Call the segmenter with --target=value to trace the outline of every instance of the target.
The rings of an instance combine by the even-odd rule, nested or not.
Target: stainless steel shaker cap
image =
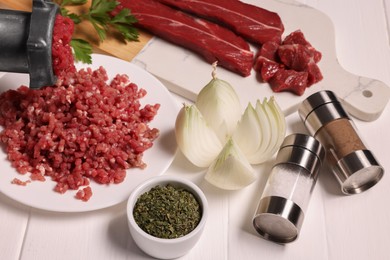
[[[367,190],[375,185],[380,181],[384,174],[384,169],[378,162],[370,150],[359,150],[349,154],[338,161],[334,169],[334,173],[341,186],[342,192],[347,195],[358,194],[362,192]]]
[[[323,160],[325,156],[325,151],[323,147],[318,140],[317,140],[313,137],[305,134],[297,133],[286,136],[280,147],[281,149],[285,147],[292,146],[300,147],[308,150],[318,157],[319,159]]]
[[[332,91],[324,90],[313,94],[303,101],[298,109],[298,113],[300,117],[304,123],[310,134],[314,135],[321,127],[329,122],[339,118],[349,118],[348,114],[344,110],[340,101]]]
[[[313,94],[308,97],[303,101],[299,111],[300,116],[302,114],[305,119],[313,110],[314,110],[318,107],[324,104],[338,102],[340,102],[337,97],[332,91],[324,90],[325,91],[320,91]]]
[[[283,244],[295,241],[298,237],[304,218],[304,213],[300,207],[295,203],[288,199],[276,196],[272,196],[261,199],[256,213],[253,219],[253,225],[257,232],[264,238],[274,242]]]
[[[325,157],[325,150],[319,141],[314,138],[314,137],[304,134],[297,133],[286,136],[283,142],[280,147],[279,151],[277,155],[275,165],[282,163],[295,164],[306,169],[310,175],[312,173],[315,178],[323,162]]]

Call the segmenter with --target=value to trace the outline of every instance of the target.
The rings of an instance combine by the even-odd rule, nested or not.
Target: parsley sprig
[[[59,4],[61,10],[61,14],[72,19],[75,25],[79,24],[83,21],[89,21],[97,33],[101,42],[107,38],[107,32],[111,30],[115,30],[121,34],[125,41],[138,41],[139,34],[137,29],[133,26],[138,21],[131,13],[129,9],[124,8],[114,16],[111,12],[115,10],[120,3],[114,0],[92,0],[90,7],[86,13],[79,14],[71,13],[67,8],[67,6],[83,5],[87,3],[87,0],[59,0],[55,2]],[[72,39],[71,45],[74,51],[75,60],[90,64],[91,62],[92,47],[88,41],[81,39]]]

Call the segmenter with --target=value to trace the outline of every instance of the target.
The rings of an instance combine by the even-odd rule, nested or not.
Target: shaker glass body
[[[310,136],[301,134],[293,134],[285,138],[277,155],[276,162],[272,169],[261,197],[253,221],[254,227],[259,234],[266,239],[279,243],[287,243],[296,240],[299,234],[310,199],[312,192],[314,188],[325,153],[320,143],[314,138]]]

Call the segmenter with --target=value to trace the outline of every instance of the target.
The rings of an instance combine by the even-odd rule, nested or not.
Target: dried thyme
[[[192,193],[182,188],[176,187],[168,183],[166,186],[156,186],[149,191],[142,194],[138,199],[134,207],[133,215],[136,222],[142,230],[155,237],[172,239],[173,238],[178,238],[187,234],[193,230],[198,224],[201,218],[201,209],[199,203]]]

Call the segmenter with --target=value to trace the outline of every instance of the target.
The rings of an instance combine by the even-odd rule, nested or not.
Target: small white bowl
[[[131,193],[127,203],[127,212],[129,229],[132,237],[139,248],[147,254],[153,257],[161,259],[170,259],[177,258],[184,255],[189,252],[198,241],[203,231],[208,215],[208,203],[204,194],[198,186],[186,179],[171,175],[162,175],[147,180],[135,188],[133,192]],[[148,191],[152,188],[158,185],[163,186],[167,185],[168,183],[178,187],[182,187],[193,194],[198,201],[200,205],[202,212],[201,220],[200,221],[196,228],[186,235],[179,238],[168,239],[158,238],[147,233],[140,228],[135,221],[133,214],[134,207],[139,196]]]

